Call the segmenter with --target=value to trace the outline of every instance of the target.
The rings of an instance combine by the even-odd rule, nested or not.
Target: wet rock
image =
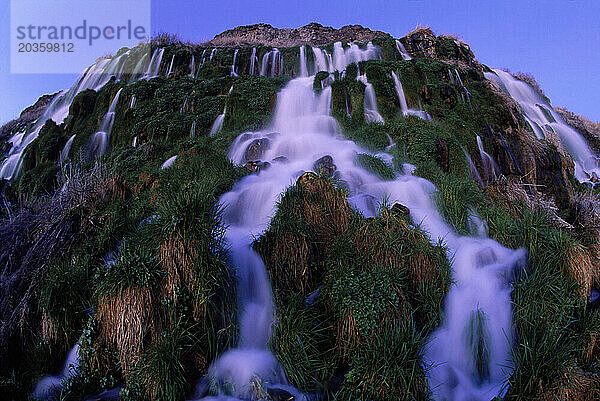
[[[447,141],[441,138],[437,137],[436,140],[436,162],[445,173],[449,172],[449,150]]]
[[[311,172],[305,172],[296,180],[296,185],[303,186],[307,188],[309,188],[311,185],[318,177],[315,173]]]
[[[250,161],[246,163],[245,168],[250,171],[254,173],[257,173],[266,169],[270,167],[271,164],[269,162],[255,161]]]
[[[403,218],[409,219],[410,217],[410,211],[408,207],[399,203],[395,203],[392,207],[391,209],[391,213],[396,216]]]
[[[277,387],[269,387],[268,389],[267,387],[267,392],[270,397],[273,401],[294,401],[296,398],[289,392],[284,389]]]
[[[245,161],[259,160],[261,159],[265,151],[269,149],[270,145],[270,140],[266,138],[254,139],[247,148],[244,154]]]
[[[330,155],[326,155],[317,160],[312,167],[317,174],[322,175],[329,177],[333,177],[336,171],[336,167],[333,161],[333,159]]]
[[[282,163],[287,161],[289,159],[285,156],[279,156],[272,159],[273,162]]]

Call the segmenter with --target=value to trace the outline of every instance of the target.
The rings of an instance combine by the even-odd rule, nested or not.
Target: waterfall
[[[110,142],[110,136],[114,122],[117,105],[122,88],[116,93],[116,94],[111,103],[108,111],[104,116],[101,123],[100,128],[90,139],[88,146],[88,155],[89,159],[103,155],[108,149]]]
[[[28,145],[37,138],[40,130],[47,120],[51,119],[58,124],[62,123],[67,116],[73,99],[81,92],[87,89],[99,90],[114,77],[118,80],[122,77],[123,65],[127,60],[131,53],[127,52],[119,56],[112,58],[104,58],[99,60],[94,64],[83,71],[73,85],[69,89],[61,91],[46,108],[43,114],[21,136],[17,146],[12,147],[7,157],[0,165],[0,179],[10,180],[19,174],[23,154]],[[148,71],[153,72],[152,68],[159,69],[163,49],[157,49],[153,55]],[[147,72],[142,78],[149,77]]]
[[[234,54],[233,61],[231,67],[231,76],[238,76],[236,68],[236,60],[239,49],[235,49]]]
[[[159,75],[160,68],[164,52],[164,48],[154,50],[151,60],[148,66],[148,70],[146,71],[145,78],[149,79],[150,78],[155,77]]]
[[[196,125],[196,121],[193,121],[191,125],[190,132],[190,137],[195,137]]]
[[[172,74],[174,63],[175,55],[173,55],[170,64],[168,71],[166,75],[166,77],[168,77]]]
[[[257,48],[253,47],[250,59],[249,75],[255,75],[255,65],[258,58],[257,59],[256,53],[256,49]]]
[[[495,83],[519,104],[524,118],[529,124],[539,140],[545,138],[545,130],[550,129],[556,133],[563,147],[572,156],[575,166],[575,177],[581,182],[586,182],[590,180],[600,178],[600,160],[591,149],[583,137],[575,130],[567,124],[548,102],[529,84],[512,76],[511,74],[501,70],[494,69],[493,72],[484,73],[485,77]]]
[[[431,116],[427,112],[420,110],[410,109],[407,104],[406,98],[404,92],[401,82],[398,77],[394,71],[392,71],[391,74],[394,81],[395,87],[396,92],[399,100],[401,111],[404,116],[412,115],[420,118],[426,120],[431,120]]]
[[[400,54],[403,60],[411,60],[411,56],[408,53],[404,46],[399,40],[395,40],[396,48]]]
[[[172,166],[175,161],[177,157],[177,155],[176,155],[169,158],[162,164],[160,169],[163,170],[168,168]]]
[[[219,115],[216,118],[211,127],[209,134],[209,136],[213,137],[222,130],[222,128],[227,109],[227,106],[225,105],[223,112]],[[233,90],[233,86],[231,86],[228,92],[228,96],[232,91]]]
[[[325,55],[325,51],[317,47],[312,47],[313,55],[314,53],[315,67],[315,73],[321,71],[327,71],[331,72],[328,65]]]
[[[189,76],[194,77],[195,77],[195,58],[193,53],[191,59],[191,60],[189,68],[190,68]]]
[[[383,118],[378,111],[376,96],[374,89],[371,83],[369,83],[365,75],[358,76],[358,80],[365,84],[364,105],[364,115],[366,122],[370,122],[385,123]]]
[[[480,187],[484,187],[484,184],[482,179],[478,171],[469,154],[466,150],[466,149],[462,148],[464,154],[467,160],[469,166],[470,176],[473,180],[477,182]]]
[[[131,98],[131,99],[129,107],[131,109],[135,107],[136,105],[136,97],[134,94]]]
[[[214,56],[217,50],[216,48],[213,48],[211,52],[209,57],[209,61],[212,62]]]
[[[307,63],[306,52],[305,45],[301,45],[299,48],[300,54],[300,72],[299,76],[303,77],[307,77],[308,76]]]
[[[133,82],[141,76],[146,70],[146,64],[147,54],[144,54],[137,63],[131,75],[129,82]]]
[[[263,57],[261,64],[261,68],[260,75],[264,76],[275,77],[283,74],[283,60],[282,56],[280,52],[277,48],[273,48],[272,50],[266,53]]]
[[[240,165],[246,162],[246,149],[258,139],[266,144],[260,156],[261,161],[271,161],[280,156],[286,157],[278,166],[244,178],[219,200],[224,209],[224,222],[227,227],[226,238],[230,246],[232,265],[237,269],[240,318],[240,341],[238,347],[225,353],[211,365],[209,374],[215,383],[229,383],[234,390],[235,397],[249,399],[253,381],[258,377],[268,386],[287,385],[284,372],[266,348],[274,313],[270,285],[263,261],[250,247],[252,240],[267,228],[281,193],[304,171],[312,170],[314,161],[327,154],[332,157],[342,180],[347,184],[350,204],[368,218],[376,214],[376,200],[387,198],[389,202],[400,202],[410,209],[411,219],[428,232],[433,243],[444,240],[452,266],[454,285],[447,296],[444,324],[433,334],[426,356],[427,363],[434,365],[431,371],[431,386],[439,399],[489,399],[498,394],[506,373],[503,369],[510,360],[509,349],[512,339],[510,288],[509,282],[514,270],[522,265],[525,255],[523,250],[510,250],[487,238],[464,237],[457,234],[446,224],[432,200],[436,190],[433,184],[408,172],[392,181],[384,181],[357,166],[354,155],[366,152],[353,142],[343,138],[336,120],[330,115],[331,88],[327,87],[318,95],[312,87],[314,77],[300,77],[290,81],[278,94],[273,123],[263,130],[241,134],[233,143],[229,153],[231,161]],[[472,352],[474,341],[488,351],[484,360]],[[484,230],[477,230],[477,236],[485,236]]]
[[[479,135],[477,137],[477,143],[480,155],[482,162],[482,166],[484,170],[486,177],[486,182],[491,182],[496,181],[500,173],[499,167],[495,161],[484,149],[482,141]]]
[[[74,375],[79,367],[80,361],[79,351],[80,345],[79,340],[68,354],[62,371],[57,376],[45,376],[37,383],[34,390],[31,395],[32,398],[39,399],[54,399],[55,396],[59,394],[63,384],[63,381]]]
[[[60,163],[61,164],[66,160],[68,156],[74,139],[76,135],[74,134],[69,138],[60,154],[59,164]]]

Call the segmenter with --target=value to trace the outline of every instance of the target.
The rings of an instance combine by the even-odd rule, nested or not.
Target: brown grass
[[[553,401],[557,400],[566,401],[594,401],[600,399],[600,376],[596,374],[587,373],[578,368],[568,368],[563,372],[562,377],[557,378],[551,387],[536,397],[536,401]]]
[[[97,318],[101,324],[100,338],[103,343],[115,348],[119,354],[119,360],[124,376],[127,377],[140,356],[143,349],[144,340],[149,334],[155,339],[160,332],[160,321],[158,301],[153,293],[146,287],[128,287],[119,294],[103,296],[99,301]]]

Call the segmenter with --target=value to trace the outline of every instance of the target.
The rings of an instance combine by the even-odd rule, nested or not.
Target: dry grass
[[[127,377],[138,360],[143,349],[144,340],[149,334],[155,339],[160,332],[159,328],[161,319],[158,312],[161,308],[157,306],[158,300],[148,287],[129,287],[124,289],[117,295],[105,295],[99,301],[97,318],[101,324],[100,337],[103,343],[113,347],[119,352],[119,360],[124,376]]]
[[[566,401],[594,401],[600,399],[600,376],[597,374],[588,373],[576,368],[567,368],[561,377],[557,378],[553,384],[549,389],[542,392],[540,388],[540,395],[536,396],[536,401],[553,401],[557,400]]]

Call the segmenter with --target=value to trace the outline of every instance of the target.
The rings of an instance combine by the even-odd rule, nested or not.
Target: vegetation
[[[237,135],[269,125],[280,89],[299,72],[299,47],[281,48],[284,72],[277,78],[249,75],[251,48],[240,46],[236,62],[238,77],[230,74],[234,48],[218,48],[209,60],[210,50],[164,33],[145,46],[165,48],[159,76],[151,79],[110,81],[102,89],[79,92],[70,106],[68,119],[59,126],[49,119],[26,150],[19,178],[3,187],[0,263],[3,267],[0,300],[0,393],[24,400],[42,375],[60,372],[66,353],[79,342],[82,367],[64,383],[59,399],[75,399],[122,385],[121,398],[128,400],[182,400],[188,396],[196,379],[205,375],[214,359],[237,342],[235,276],[229,258],[219,197],[252,171],[232,164],[226,154]],[[525,248],[528,266],[511,280],[516,339],[511,352],[513,372],[506,382],[506,400],[598,399],[600,352],[596,343],[600,329],[600,313],[588,299],[592,290],[600,288],[597,190],[587,189],[575,181],[568,160],[552,140],[538,141],[513,105],[483,79],[483,69],[459,39],[435,36],[432,48],[408,61],[402,60],[391,37],[375,39],[383,58],[349,65],[344,74],[319,71],[312,82],[316,93],[331,86],[331,111],[346,137],[366,150],[356,155],[356,165],[385,181],[397,179],[408,163],[416,167],[411,173],[435,184],[434,200],[444,220],[460,235],[473,235],[473,215],[487,221],[489,236],[508,248]],[[283,193],[268,227],[252,244],[268,268],[277,314],[269,346],[282,365],[291,384],[305,392],[323,394],[337,400],[424,400],[432,398],[423,357],[428,338],[442,321],[443,300],[453,283],[445,244],[433,242],[402,205],[381,203],[375,216],[368,218],[352,209],[347,188],[338,178],[306,172]],[[118,91],[122,90],[110,139],[110,152],[91,161],[87,145]],[[474,312],[468,338],[481,380],[486,378],[485,315]],[[364,122],[364,84],[356,79],[360,70],[374,87],[385,124]],[[428,112],[432,120],[402,115],[391,72],[400,76],[409,108]],[[495,181],[485,176],[476,136],[500,166],[500,176]],[[223,130],[214,137],[208,135],[213,122],[226,109]],[[69,158],[61,162],[61,150],[75,134]],[[385,151],[394,158],[390,164],[373,155]],[[256,46],[258,61],[272,48]],[[403,37],[433,34],[427,27]],[[178,156],[171,168],[160,167],[171,156]],[[172,74],[164,76],[172,59]]]

